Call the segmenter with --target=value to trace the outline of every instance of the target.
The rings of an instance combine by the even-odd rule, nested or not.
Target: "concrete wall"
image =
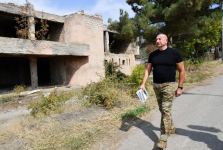
[[[95,82],[100,80],[100,78],[105,76],[104,69],[104,54],[103,31],[103,22],[101,17],[97,16],[89,16],[85,14],[77,13],[70,15],[65,18],[63,35],[64,33],[64,41],[65,43],[70,42],[81,43],[89,45],[89,56],[87,57],[80,57],[70,58],[70,62],[67,62],[67,70],[69,70],[67,76],[68,83],[71,85],[79,85],[81,86],[91,82]]]
[[[14,38],[10,38],[0,37],[0,43],[1,47],[0,50],[0,54],[11,54],[22,55],[20,54],[27,55],[47,55],[56,56],[54,55],[61,56],[87,56],[89,55],[89,46],[85,44],[77,43],[69,43],[55,42],[49,41],[35,40],[31,40]]]

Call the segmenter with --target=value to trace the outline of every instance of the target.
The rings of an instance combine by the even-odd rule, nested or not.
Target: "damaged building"
[[[42,12],[40,11],[35,11],[31,5],[25,6],[19,6],[12,4],[0,3],[0,18],[1,22],[0,27],[0,68],[1,66],[0,75],[0,87],[3,88],[12,87],[16,85],[24,84],[33,88],[40,86],[57,85],[62,85],[81,86],[93,81],[99,81],[101,77],[104,77],[104,54],[103,31],[103,22],[101,16],[92,16],[86,15],[80,12],[64,16],[60,16]],[[24,39],[16,37],[16,23],[15,18],[21,15],[26,14],[28,19],[28,39]],[[37,31],[38,25],[36,22],[41,19],[47,21],[48,26],[48,36],[47,40],[37,40],[35,32]]]
[[[124,74],[129,75],[131,74],[133,69],[136,65],[140,63],[140,61],[139,54],[140,56],[139,50],[138,41],[133,42],[125,44],[121,44],[116,45],[114,39],[115,41],[114,36],[115,34],[119,34],[118,32],[114,31],[108,29],[107,26],[104,26],[104,41],[105,57],[105,61],[107,62],[111,62],[116,63],[119,67],[121,72],[126,73]]]
[[[113,31],[108,30],[103,24],[102,17],[97,15],[89,15],[79,12],[64,16],[60,16],[35,10],[31,4],[28,4],[24,6],[18,6],[11,3],[0,3],[0,18],[1,22],[0,27],[0,88],[12,88],[16,85],[25,85],[34,88],[41,86],[62,85],[79,86],[83,86],[91,82],[96,82],[105,76],[104,65],[104,61],[111,61],[115,62],[121,66],[121,71],[127,74],[130,74],[132,69],[135,65],[135,56],[139,54],[139,50],[136,43],[132,43],[124,50],[117,53],[110,50],[110,44],[113,34],[118,34]],[[18,28],[20,25],[15,19],[25,17],[27,20],[27,38],[22,38],[18,36]],[[43,21],[47,22],[47,34],[44,34],[44,38],[40,39],[37,36],[43,26],[39,23]]]

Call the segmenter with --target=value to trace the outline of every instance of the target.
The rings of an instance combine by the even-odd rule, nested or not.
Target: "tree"
[[[219,27],[220,16],[220,0],[127,0],[127,2],[132,8],[132,9],[136,14],[135,18],[138,30],[141,35],[149,42],[151,42],[151,39],[159,32],[163,32],[173,39],[174,44],[179,47],[185,50],[187,54],[191,54],[186,51],[191,51],[192,48],[195,51],[200,51],[200,49],[206,48],[207,44],[209,47],[210,45],[214,46],[219,41],[220,37],[218,33],[220,28]],[[208,44],[205,42],[209,41]]]
[[[114,21],[110,20],[108,28],[112,30],[114,30],[118,32],[119,34],[116,35],[117,39],[127,43],[131,41],[135,38],[136,31],[135,30],[134,22],[133,20],[129,18],[129,16],[127,12],[121,9],[120,10],[120,14],[119,21]]]
[[[135,40],[137,35],[136,32],[137,34],[136,28],[134,23],[135,23],[133,19],[129,18],[129,16],[127,12],[121,9],[120,12],[120,14],[119,21],[111,21],[113,20],[109,19],[109,24],[108,28],[111,30],[117,31],[118,33],[119,34],[114,34],[113,38],[113,42],[111,44],[111,48],[116,49],[120,49],[121,47],[125,47],[131,42]]]

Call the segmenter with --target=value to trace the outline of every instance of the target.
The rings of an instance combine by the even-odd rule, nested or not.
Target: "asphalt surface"
[[[169,137],[167,146],[166,150],[223,150],[223,76],[219,76],[203,84],[190,89],[185,91],[183,95],[179,97],[174,101],[173,108],[173,117],[174,123],[177,129],[176,134]],[[124,122],[120,129],[126,133],[125,137],[116,145],[114,149],[123,150],[158,150],[155,146],[160,134],[159,128],[160,120],[160,114],[158,111],[154,111],[149,119],[143,120],[139,118],[135,118],[142,123],[136,125],[129,123]]]

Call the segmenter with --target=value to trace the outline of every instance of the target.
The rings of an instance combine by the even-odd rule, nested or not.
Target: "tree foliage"
[[[130,18],[129,19],[129,14],[121,9],[120,12],[120,14],[119,21],[112,21],[110,18],[109,23],[108,29],[109,28],[110,30],[114,30],[118,32],[118,34],[114,34],[115,44],[116,45],[120,45],[127,44],[134,40],[136,37],[136,33],[137,33],[134,20]]]
[[[173,39],[173,44],[185,50],[183,51],[188,55],[195,53],[200,54],[207,50],[208,47],[217,45],[219,41],[220,37],[220,32],[221,26],[220,22],[222,14],[220,8],[220,0],[127,0],[127,2],[132,8],[132,9],[136,14],[134,19],[135,21],[135,25],[138,29],[138,33],[150,42],[158,32],[163,32]]]

